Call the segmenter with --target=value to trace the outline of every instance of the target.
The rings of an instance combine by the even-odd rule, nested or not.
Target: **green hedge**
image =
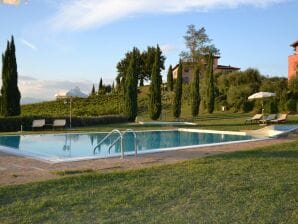
[[[46,119],[46,124],[52,124],[54,119],[66,119],[67,121],[67,125],[65,126],[69,127],[69,117],[62,117],[64,116],[59,117],[25,116],[21,116],[17,117],[11,117],[3,118],[5,117],[0,118],[0,131],[4,132],[17,131],[21,130],[21,125],[23,126],[23,130],[32,130],[32,124],[33,120],[38,119]],[[117,115],[105,115],[107,116],[91,117],[72,117],[72,127],[78,127],[91,126],[103,124],[122,123],[126,122],[128,121],[126,117]]]

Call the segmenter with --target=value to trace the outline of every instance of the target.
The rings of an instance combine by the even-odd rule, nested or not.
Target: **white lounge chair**
[[[57,128],[61,127],[61,128],[65,127],[66,123],[66,119],[55,119],[53,122],[53,128]]]
[[[263,115],[264,114],[257,114],[255,115],[251,118],[246,119],[245,122],[246,123],[253,123],[253,122],[257,123],[258,121],[262,119]]]
[[[281,123],[286,121],[288,115],[286,114],[279,114],[277,118],[270,121],[273,123]]]
[[[45,126],[45,119],[40,119],[36,120],[33,120],[32,127],[32,129],[37,128],[44,128]]]
[[[276,114],[269,114],[268,116],[263,119],[262,118],[259,122],[263,124],[267,124],[271,122],[272,120],[276,119]]]

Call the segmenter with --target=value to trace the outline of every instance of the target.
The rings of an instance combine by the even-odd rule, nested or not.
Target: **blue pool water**
[[[91,157],[95,156],[100,157],[119,156],[121,152],[120,141],[108,151],[110,144],[120,135],[114,134],[103,143],[101,147],[94,152],[94,148],[104,137],[108,133],[85,133],[83,134],[61,134],[57,135],[53,134],[35,135],[0,136],[0,148],[10,148],[15,152],[17,151],[29,155],[39,156],[45,159],[52,160],[59,159],[57,160]],[[136,132],[137,138],[137,148],[139,153],[151,151],[171,149],[181,147],[218,143],[246,140],[252,139],[252,137],[247,136],[224,134],[204,133],[181,131],[144,131]],[[128,133],[126,134],[123,142],[125,155],[134,153],[134,138],[132,133]]]

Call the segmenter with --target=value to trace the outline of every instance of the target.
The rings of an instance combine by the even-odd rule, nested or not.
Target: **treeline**
[[[112,93],[115,89],[114,83],[113,81],[112,85],[106,84],[104,84],[102,79],[101,77],[98,85],[98,89],[96,90],[95,86],[93,83],[92,88],[90,94],[90,96],[100,96],[104,94],[108,94]]]
[[[214,106],[216,111],[221,111],[223,106],[224,108],[232,112],[248,112],[252,111],[257,112],[261,112],[263,102],[266,113],[289,112],[298,112],[298,76],[288,81],[287,78],[277,77],[266,77],[260,74],[259,70],[250,68],[244,71],[238,71],[230,73],[218,73],[214,74]],[[200,86],[200,93],[201,99],[199,109],[201,113],[208,112],[208,98],[206,94],[208,83],[208,78],[201,76],[199,83],[194,86]],[[193,105],[192,100],[198,99],[198,95],[196,96],[192,93],[194,84],[196,82],[195,79],[189,84],[184,84],[184,95],[188,105]],[[276,93],[276,96],[269,99],[249,101],[247,97],[259,91]]]
[[[151,119],[155,120],[159,118],[162,109],[161,94],[161,89],[162,81],[161,72],[164,68],[165,58],[162,53],[158,45],[155,47],[149,47],[141,53],[138,48],[134,47],[133,50],[126,53],[124,58],[117,64],[117,68],[118,74],[116,78],[116,86],[117,92],[121,97],[122,95],[123,103],[121,104],[123,113],[130,121],[134,121],[138,113],[138,86],[144,86],[144,81],[150,81],[150,89],[148,99],[149,99],[148,108],[149,114]]]

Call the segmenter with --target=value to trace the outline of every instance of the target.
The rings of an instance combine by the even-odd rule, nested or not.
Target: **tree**
[[[139,49],[135,48],[136,60],[135,58],[136,64],[136,70],[137,82],[138,80],[140,86],[144,86],[144,81],[147,81],[151,79],[151,75],[153,64],[154,64],[155,54],[157,50],[155,47],[147,47],[147,50],[140,53]],[[120,86],[120,87],[124,86],[125,80],[125,75],[129,65],[130,58],[132,55],[132,51],[126,53],[124,58],[119,62],[118,61],[117,68],[118,74],[116,78],[116,82],[118,87]],[[164,67],[165,57],[163,56],[161,51],[159,49],[160,58],[159,69],[163,71]]]
[[[118,73],[116,78],[116,82],[118,87],[123,88],[125,87],[126,75],[127,74],[131,58],[132,57],[136,57],[134,58],[135,64],[135,74],[137,82],[141,73],[143,63],[140,51],[138,48],[134,47],[133,50],[126,53],[124,58],[120,60],[117,64],[117,71]]]
[[[290,92],[289,97],[296,100],[297,102],[298,100],[298,74],[296,75],[289,80],[289,84],[288,84]]]
[[[172,66],[170,65],[168,70],[167,77],[167,87],[169,91],[173,91],[173,79]]]
[[[214,91],[214,83],[213,66],[213,56],[211,52],[208,57],[208,62],[206,70],[206,77],[205,77],[207,82],[206,84],[207,88],[206,93],[206,105],[208,113],[213,113],[214,109],[215,98]]]
[[[197,116],[199,112],[200,100],[200,67],[198,66],[196,66],[193,75],[193,79],[191,89],[191,108],[192,116],[195,117]]]
[[[198,30],[196,30],[195,25],[191,24],[192,25],[189,25],[185,36],[184,36],[186,47],[189,51],[182,51],[181,56],[184,61],[195,62],[201,62],[204,57],[210,53],[214,55],[219,55],[219,50],[210,42],[212,41],[208,36],[204,27],[203,27]]]
[[[98,90],[98,91],[102,90],[103,86],[103,82],[101,77],[100,79],[99,85]]]
[[[90,95],[93,96],[96,94],[95,89],[95,87],[93,83],[92,89]]]
[[[173,115],[175,118],[179,118],[181,113],[181,107],[182,89],[182,60],[180,60],[179,63],[177,78],[176,80],[174,92],[173,112]]]
[[[160,116],[162,108],[161,95],[161,82],[160,67],[159,62],[160,64],[160,49],[158,45],[157,46],[155,56],[155,60],[153,65],[151,77],[150,92],[149,106],[149,110],[150,118],[153,120],[157,120]]]
[[[20,92],[18,88],[18,78],[17,65],[15,52],[15,48],[14,39],[12,35],[10,43],[8,40],[6,51],[2,56],[2,73],[1,104],[1,114],[4,116],[15,116],[19,115],[21,111],[20,106],[20,100],[21,96]]]
[[[124,113],[126,117],[127,117],[129,121],[135,121],[135,119],[137,115],[137,68],[136,60],[137,56],[137,50],[138,49],[134,48],[131,55],[128,68],[126,73],[125,75],[125,79],[124,100]]]
[[[161,52],[160,48],[154,47],[150,47],[148,46],[146,51],[143,51],[142,55],[141,55],[143,63],[142,64],[141,73],[139,77],[140,82],[140,86],[141,86],[145,79],[146,81],[151,80],[151,78],[152,68],[155,62],[155,56],[157,52],[159,55],[159,68],[160,72],[165,69],[164,64],[165,60],[166,60],[165,56],[162,55],[162,50]]]

